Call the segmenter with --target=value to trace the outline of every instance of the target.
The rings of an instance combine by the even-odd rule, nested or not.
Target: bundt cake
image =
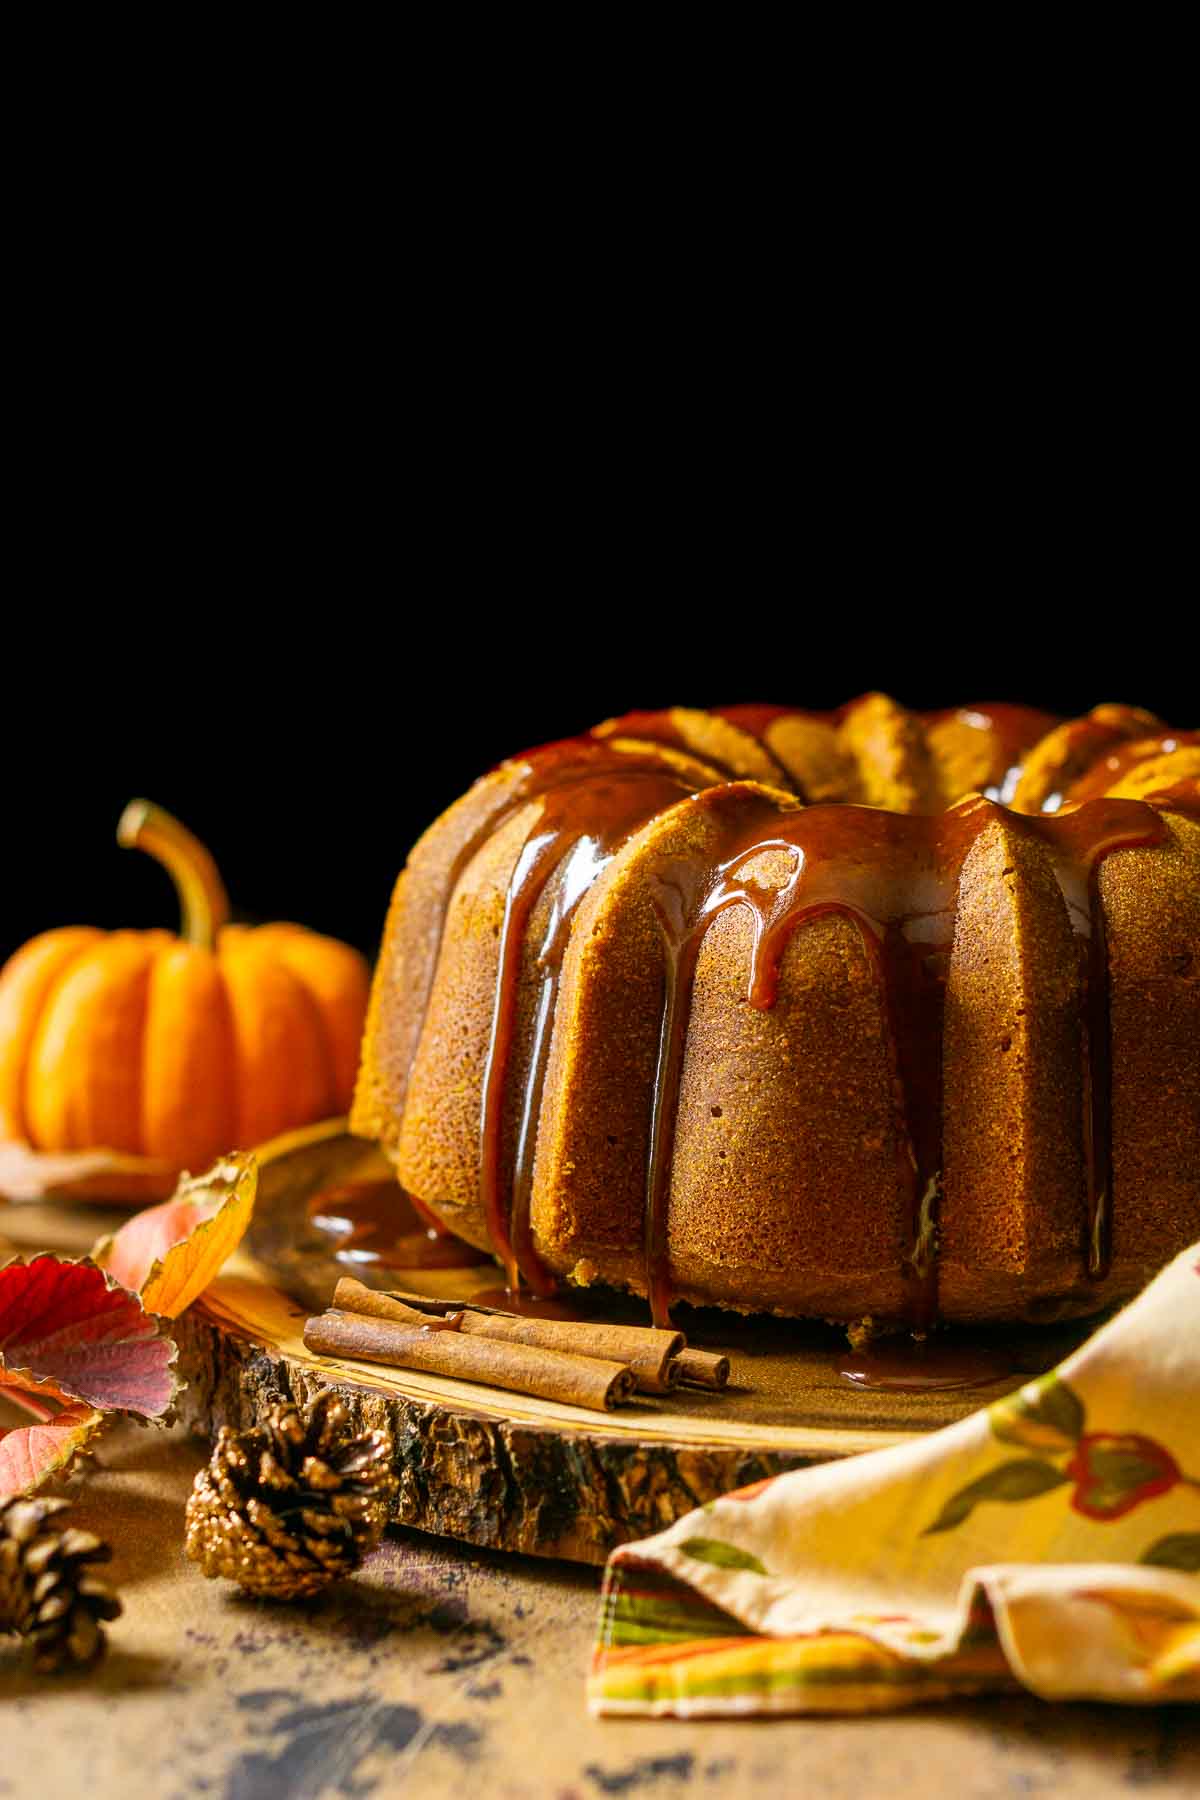
[[[1127,1295],[1200,1230],[1200,733],[1174,731],[1141,709],[1107,704],[1074,721],[1007,704],[916,715],[874,692],[826,714],[765,705],[633,713],[499,764],[425,832],[397,883],[373,989],[351,1128],[385,1146],[407,1191],[540,1294],[563,1278],[646,1293],[659,1323],[674,1299],[852,1322],[1057,1319]]]

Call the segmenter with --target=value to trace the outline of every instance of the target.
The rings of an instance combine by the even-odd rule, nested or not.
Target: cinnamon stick
[[[727,1386],[730,1373],[730,1364],[727,1356],[692,1348],[684,1348],[674,1360],[681,1382],[716,1390]]]
[[[441,1374],[601,1412],[630,1396],[635,1385],[628,1365],[524,1344],[483,1338],[452,1329],[428,1330],[424,1319],[416,1326],[403,1321],[332,1309],[305,1322],[304,1344],[318,1354],[349,1357]]]
[[[632,1370],[638,1391],[654,1393],[668,1392],[680,1379],[674,1365],[685,1344],[682,1332],[602,1322],[527,1318],[498,1312],[482,1312],[466,1307],[455,1311],[461,1318],[459,1330],[470,1337],[527,1345],[625,1364]],[[428,1325],[430,1316],[385,1293],[370,1288],[352,1278],[342,1277],[336,1285],[333,1304],[342,1310],[415,1325]]]

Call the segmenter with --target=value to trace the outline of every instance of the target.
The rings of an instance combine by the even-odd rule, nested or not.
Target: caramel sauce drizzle
[[[887,1341],[847,1352],[838,1359],[838,1375],[850,1384],[863,1389],[913,1393],[932,1393],[976,1388],[1010,1380],[1018,1373],[1010,1356],[993,1348],[941,1343],[936,1339]]]
[[[645,1273],[655,1325],[666,1325],[673,1299],[666,1232],[674,1133],[696,965],[706,929],[720,911],[743,906],[755,921],[747,1001],[763,1011],[774,1005],[782,957],[793,932],[821,915],[847,916],[858,929],[878,986],[887,1027],[899,1189],[904,1199],[905,1233],[901,1256],[913,1329],[926,1332],[937,1314],[937,1232],[942,1176],[942,1025],[959,874],[972,843],[996,816],[1042,841],[1050,855],[1079,951],[1086,998],[1082,1017],[1086,1186],[1085,1259],[1090,1277],[1101,1280],[1111,1261],[1111,1075],[1107,960],[1098,887],[1100,864],[1114,850],[1163,841],[1162,806],[1193,808],[1198,784],[1188,781],[1144,801],[1096,799],[1057,815],[1022,815],[978,795],[939,815],[917,817],[850,805],[805,806],[736,779],[701,788],[649,747],[660,741],[723,776],[732,771],[687,745],[666,713],[628,714],[594,734],[544,746],[519,759],[527,767],[456,856],[444,889],[447,910],[463,873],[488,837],[520,808],[537,800],[541,808],[518,857],[506,897],[481,1117],[479,1191],[494,1252],[504,1267],[510,1303],[526,1280],[538,1305],[552,1304],[557,1282],[534,1248],[530,1216],[534,1155],[562,962],[576,910],[591,885],[630,836],[665,809],[685,799],[711,816],[714,841],[707,856],[663,858],[650,874],[652,898],[664,941],[664,987],[645,1190]],[[549,912],[535,964],[539,976],[527,1066],[518,1102],[511,1177],[504,1170],[518,1002],[529,929],[546,894]],[[993,704],[958,714],[1000,734],[998,758],[1008,769],[1055,720],[1030,708]],[[744,706],[718,713],[762,741],[772,721],[796,709]],[[791,872],[780,887],[756,881],[751,864],[770,851],[790,856]],[[1092,721],[1080,721],[1089,748],[1103,749],[1113,738]],[[837,724],[854,702],[829,714],[808,714]],[[642,743],[609,741],[618,730]]]
[[[1140,738],[1154,730],[1157,722],[1148,714],[1130,708],[1116,708],[1097,718],[1098,709],[1065,725],[1064,763],[1058,773],[1058,787],[1041,801],[1042,812],[1056,813],[1066,801],[1075,799],[1074,787],[1110,752]],[[1113,784],[1111,777],[1104,782],[1104,788]]]
[[[774,1005],[783,952],[793,932],[818,917],[836,914],[851,919],[859,931],[883,1001],[891,1069],[897,1178],[906,1224],[901,1257],[913,1330],[927,1332],[937,1313],[937,1228],[942,1179],[942,1043],[945,985],[954,932],[958,882],[964,859],[981,831],[996,817],[1047,845],[1080,952],[1086,996],[1083,1019],[1085,1088],[1086,1252],[1089,1275],[1102,1279],[1111,1260],[1111,1078],[1107,964],[1098,894],[1098,867],[1112,850],[1161,842],[1166,830],[1156,811],[1140,801],[1100,800],[1056,818],[1013,815],[984,797],[972,797],[944,814],[925,817],[841,805],[792,809],[739,783],[695,795],[690,804],[706,811],[714,828],[707,855],[664,858],[650,876],[653,901],[664,939],[666,975],[653,1108],[645,1209],[645,1269],[655,1324],[665,1324],[672,1298],[667,1232],[673,1141],[694,977],[702,939],[715,916],[733,905],[750,911],[754,933],[747,1001],[761,1010]],[[750,865],[771,851],[790,856],[792,872],[779,888],[759,883]]]
[[[989,735],[993,750],[993,762],[986,791],[989,797],[1005,801],[1011,798],[1024,759],[1030,748],[1061,722],[1058,716],[1038,709],[1007,702],[986,702],[960,708],[920,712],[912,714],[926,727],[951,718]],[[744,704],[715,709],[717,715],[752,735],[775,760],[769,740],[770,727],[783,717],[804,717],[835,727],[840,726],[865,695],[826,712],[799,712],[795,709],[776,705]],[[784,770],[784,787],[797,787]]]
[[[696,790],[695,784],[665,758],[637,746],[609,743],[587,734],[543,745],[507,761],[506,767],[522,766],[517,780],[502,793],[457,853],[444,881],[437,941],[463,874],[488,839],[527,804],[541,802],[541,813],[523,847],[506,896],[495,1001],[485,1071],[481,1124],[479,1191],[493,1249],[504,1267],[510,1292],[518,1294],[522,1275],[540,1298],[550,1296],[557,1285],[533,1247],[529,1223],[533,1154],[561,964],[574,911],[587,889],[626,836],[666,807]],[[501,1179],[502,1141],[525,932],[541,895],[554,873],[570,859],[555,905],[555,913],[538,959],[543,972],[512,1181],[507,1191]],[[436,957],[431,960],[418,1005],[426,1016],[436,970]],[[690,760],[719,776],[712,765],[693,755]]]
[[[332,1241],[334,1257],[351,1268],[377,1267],[383,1269],[448,1268],[469,1267],[490,1261],[489,1256],[450,1234],[430,1212],[393,1179],[352,1181],[320,1190],[309,1203],[308,1216],[311,1229]]]
[[[659,743],[680,753],[694,757],[700,754],[693,749],[672,718],[670,710],[640,710],[625,714],[596,728],[592,735],[602,742],[619,737],[643,743]],[[734,767],[707,751],[702,758],[726,781],[741,779]]]
[[[521,1274],[539,1296],[553,1293],[557,1283],[534,1250],[530,1221],[534,1150],[562,960],[576,909],[593,882],[628,837],[664,809],[694,792],[694,785],[662,763],[648,764],[616,751],[608,769],[593,772],[581,796],[580,783],[568,782],[547,787],[541,795],[541,812],[517,860],[506,898],[491,1036],[485,1069],[479,1186],[491,1241],[505,1268],[509,1289],[518,1292]],[[521,1102],[513,1174],[507,1193],[501,1177],[502,1145],[520,977],[528,929],[537,906],[553,876],[559,877],[537,963],[540,976],[529,1068]]]
[[[984,790],[988,797],[1007,804],[1011,800],[1029,750],[1062,722],[1058,716],[1041,710],[1012,703],[987,702],[943,712],[918,715],[926,726],[951,717],[958,722],[988,733],[994,746],[994,758]]]
[[[1064,798],[1067,803],[1079,803],[1102,795],[1140,763],[1172,752],[1177,749],[1200,745],[1200,731],[1175,731],[1165,730],[1152,737],[1117,742],[1102,755],[1087,772],[1067,787]]]
[[[434,1334],[461,1330],[465,1317],[465,1311],[461,1309],[448,1312],[438,1317],[431,1317],[423,1324],[417,1328],[420,1332]]]
[[[745,703],[713,709],[717,716],[739,727],[762,744],[771,725],[782,718],[796,715],[796,709],[778,705],[758,703]],[[822,716],[803,714],[799,716]]]

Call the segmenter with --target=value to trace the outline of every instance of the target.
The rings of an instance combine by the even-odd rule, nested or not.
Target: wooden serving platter
[[[1004,1342],[1003,1375],[974,1387],[915,1393],[857,1389],[839,1373],[846,1339],[832,1328],[683,1308],[678,1321],[692,1343],[723,1350],[732,1360],[732,1382],[725,1392],[678,1391],[601,1414],[425,1373],[317,1356],[301,1340],[305,1317],[327,1305],[341,1273],[437,1299],[469,1300],[498,1281],[495,1269],[346,1270],[307,1221],[310,1203],[322,1189],[387,1173],[378,1151],[346,1135],[336,1122],[279,1142],[264,1157],[249,1247],[178,1324],[186,1417],[202,1428],[253,1425],[282,1394],[302,1399],[333,1384],[362,1427],[386,1427],[394,1437],[400,1487],[395,1517],[406,1525],[496,1548],[600,1564],[618,1543],[661,1529],[685,1512],[731,1489],[780,1471],[894,1444],[955,1420],[1054,1364],[1084,1333],[1043,1332]],[[621,1317],[646,1323],[644,1304],[613,1300]]]

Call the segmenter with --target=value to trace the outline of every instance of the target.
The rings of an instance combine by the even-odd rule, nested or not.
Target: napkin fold
[[[1142,1703],[1200,1700],[1200,1243],[1178,1256],[1140,1295],[1052,1372],[950,1427],[908,1444],[773,1477],[710,1502],[656,1536],[618,1549],[608,1563],[588,1694],[591,1711],[685,1716],[871,1711],[984,1691],[1026,1688],[1046,1698]]]

